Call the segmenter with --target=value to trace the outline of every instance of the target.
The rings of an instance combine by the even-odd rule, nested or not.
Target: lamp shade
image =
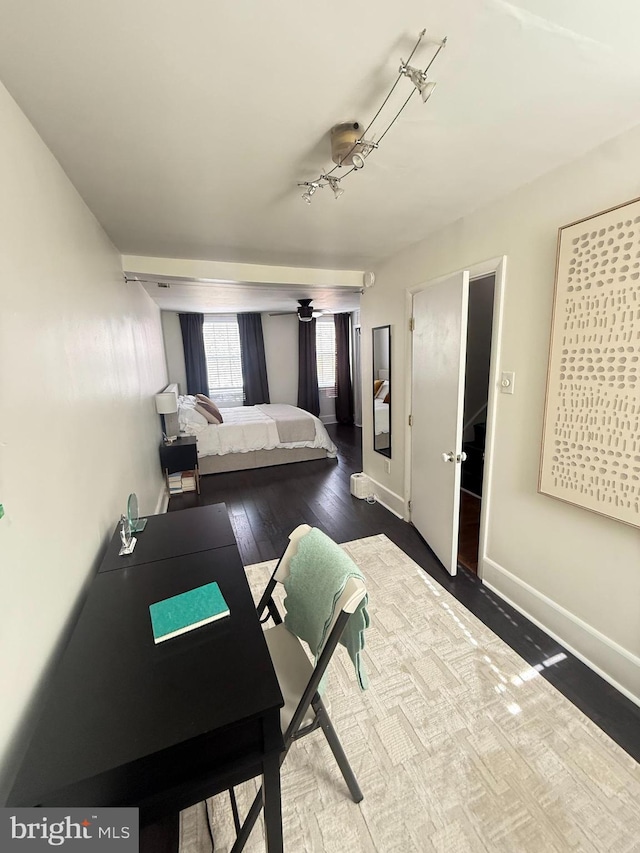
[[[169,414],[176,413],[178,410],[176,393],[172,391],[166,391],[156,394],[155,397],[156,409],[158,414]]]

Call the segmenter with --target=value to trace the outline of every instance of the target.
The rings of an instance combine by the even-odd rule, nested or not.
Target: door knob
[[[461,453],[456,455],[453,451],[449,452],[443,452],[441,455],[444,462],[454,462],[460,463],[466,461],[467,457],[466,452],[462,451]]]

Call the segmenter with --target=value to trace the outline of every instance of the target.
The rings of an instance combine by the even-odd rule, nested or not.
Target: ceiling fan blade
[[[308,319],[321,317],[325,314],[333,314],[332,310],[318,308],[312,304],[313,300],[311,299],[299,299],[298,301],[299,305],[296,311],[282,312],[269,312],[269,316],[298,316],[299,319]],[[308,312],[312,312],[311,316]]]

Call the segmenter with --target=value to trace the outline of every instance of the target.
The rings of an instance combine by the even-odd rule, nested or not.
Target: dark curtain
[[[237,314],[239,331],[244,394],[244,405],[250,406],[270,402],[266,365],[262,325],[260,313]]]
[[[335,406],[337,423],[354,424],[353,405],[353,391],[351,377],[350,352],[350,325],[351,315],[347,313],[334,314],[336,341],[336,401]]]
[[[298,397],[297,406],[317,416],[320,412],[316,352],[316,319],[298,323],[299,329],[299,360]]]
[[[204,314],[187,313],[189,314],[179,314],[183,343],[187,383],[187,393],[191,395],[200,394],[208,396],[209,392],[203,333]]]

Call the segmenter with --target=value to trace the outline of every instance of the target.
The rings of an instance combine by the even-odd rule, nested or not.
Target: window
[[[230,407],[244,404],[244,396],[239,331],[236,315],[205,315],[203,330],[205,353],[207,366],[209,395],[219,406]]]
[[[331,316],[316,319],[316,343],[318,386],[320,391],[325,397],[336,397],[336,355],[335,322]]]

